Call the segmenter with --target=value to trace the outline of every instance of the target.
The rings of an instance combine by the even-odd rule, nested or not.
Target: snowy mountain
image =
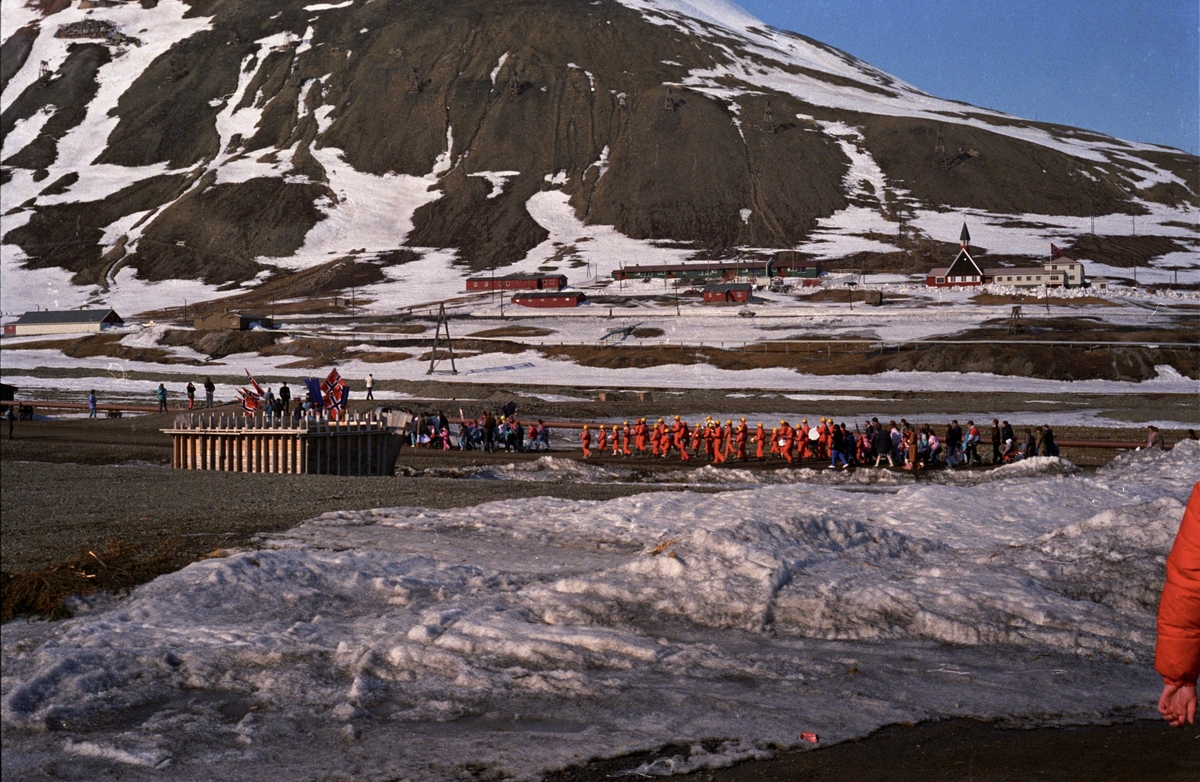
[[[794,250],[819,258],[911,267],[914,245],[953,239],[964,213],[975,217],[977,241],[999,256],[1037,256],[1051,239],[1108,264],[1194,265],[1197,252],[1198,159],[1175,150],[1017,118],[931,96],[843,52],[796,34],[772,29],[725,0],[436,0],[312,2],[180,0],[3,0],[2,96],[0,106],[4,311],[102,301],[136,311],[163,300],[200,299],[351,257],[355,284],[397,284],[418,300],[451,294],[471,270],[563,270],[576,281],[629,262]],[[351,284],[331,273],[328,291]]]

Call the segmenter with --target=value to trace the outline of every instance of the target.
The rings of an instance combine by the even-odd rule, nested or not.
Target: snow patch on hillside
[[[36,139],[48,121],[53,117],[57,110],[55,106],[49,105],[41,108],[29,118],[18,120],[12,129],[4,138],[2,148],[0,152],[0,161],[5,160],[23,149]]]

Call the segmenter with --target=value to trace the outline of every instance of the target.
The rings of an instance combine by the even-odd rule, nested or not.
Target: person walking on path
[[[583,458],[587,459],[591,457],[592,453],[590,449],[591,443],[591,434],[588,425],[584,425],[581,435],[581,442]]]
[[[366,392],[366,399],[374,401],[373,392],[374,381],[373,378],[373,374],[369,373],[366,378],[365,382]]]
[[[282,402],[284,415],[287,415],[290,411],[291,391],[285,380],[279,390],[278,397],[281,402]]]
[[[10,442],[13,438],[14,422],[16,418],[16,414],[14,410],[15,405],[7,405],[5,409],[5,418],[8,430],[7,437]]]
[[[164,384],[160,383],[155,393],[158,404],[158,412],[163,413],[168,411],[167,404],[167,399],[168,393]]]
[[[195,385],[189,379],[189,381],[186,387],[186,393],[188,401],[187,409],[189,410],[194,409],[196,389]]]
[[[1172,727],[1194,724],[1197,702],[1196,683],[1200,670],[1200,482],[1193,487],[1174,543],[1166,563],[1166,579],[1158,609],[1155,669],[1163,678],[1164,684],[1157,710]]]
[[[89,391],[89,394],[87,398],[87,402],[89,411],[89,419],[97,418],[97,396],[94,389]]]
[[[205,390],[206,398],[206,408],[213,408],[214,404],[215,385],[210,377],[206,377],[203,386]]]

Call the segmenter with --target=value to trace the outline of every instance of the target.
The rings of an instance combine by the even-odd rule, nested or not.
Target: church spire
[[[970,243],[970,235],[965,220],[960,235],[960,241],[962,249],[969,249]]]

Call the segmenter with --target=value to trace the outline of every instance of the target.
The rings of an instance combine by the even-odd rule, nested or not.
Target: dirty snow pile
[[[641,774],[715,767],[799,745],[800,731],[815,731],[826,744],[897,722],[966,716],[1017,724],[1081,723],[1151,716],[1158,679],[1151,669],[1156,604],[1164,563],[1191,487],[1200,477],[1200,446],[1184,441],[1173,452],[1132,452],[1092,475],[1052,458],[943,483],[859,479],[839,485],[814,482],[711,493],[657,492],[600,503],[537,498],[452,510],[405,508],[327,514],[248,551],[202,561],[57,623],[13,621],[3,629],[2,713],[5,775],[33,775],[48,768],[75,779],[118,773],[125,779],[226,779],[397,778],[438,781],[467,775],[532,779],[551,769],[673,742],[691,749]]]

